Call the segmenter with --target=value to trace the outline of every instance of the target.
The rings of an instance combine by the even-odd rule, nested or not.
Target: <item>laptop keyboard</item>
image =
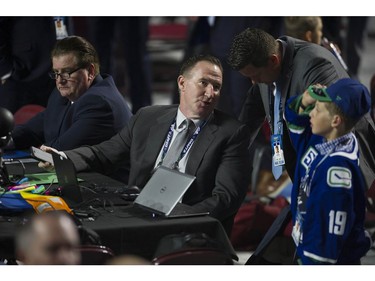
[[[91,193],[91,197],[95,196],[96,195],[92,195],[96,193],[99,197],[103,199],[110,200],[112,204],[117,205],[126,205],[130,203],[126,201],[133,201],[136,197],[138,194],[133,192],[132,190],[130,193],[130,190],[127,185],[123,184],[124,185],[94,185],[94,184],[89,186],[79,185],[81,186],[81,190],[82,192],[87,194]],[[86,189],[91,189],[89,190]]]
[[[193,216],[197,216],[206,215],[209,213],[203,212],[196,212],[191,206],[184,204],[178,203],[173,209],[167,218],[188,217]],[[150,210],[146,209],[134,204],[135,205],[132,204],[124,209],[126,213],[133,216],[142,217],[165,217],[162,215],[158,215]]]
[[[203,212],[197,212],[194,208],[189,205],[178,203],[172,210],[170,214],[169,213],[169,217],[178,217],[191,216],[195,216],[206,215],[209,213]]]
[[[126,189],[128,188],[127,185],[106,185],[108,186],[102,185],[93,185],[93,187],[91,187],[91,189],[98,193],[103,194],[101,193],[116,194],[120,194],[125,193]]]

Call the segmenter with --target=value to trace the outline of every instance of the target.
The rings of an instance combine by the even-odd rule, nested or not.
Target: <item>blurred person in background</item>
[[[94,17],[89,19],[89,22],[93,39],[93,44],[99,55],[102,68],[104,72],[112,75],[119,88],[125,90],[121,93],[126,97],[130,97],[131,108],[133,113],[137,112],[139,108],[146,106],[151,105],[152,82],[151,73],[151,65],[149,55],[147,48],[147,43],[149,36],[149,17],[144,17],[139,16],[135,17]]]
[[[50,54],[57,39],[54,18],[52,17],[0,17],[0,107],[4,107],[14,113],[25,104],[36,104],[46,107],[49,96],[55,85],[48,76],[51,66]]]
[[[81,260],[80,253],[77,248],[80,244],[80,239],[78,230],[76,225],[66,212],[60,211],[48,211],[40,214],[36,214],[24,225],[20,229],[17,233],[16,240],[16,256],[18,264],[29,265],[79,265]]]
[[[347,72],[348,70],[348,66],[344,61],[342,57],[340,49],[337,45],[330,41],[325,37],[323,37],[323,22],[321,17],[317,16],[301,16],[299,17],[284,17],[285,35],[289,36],[309,42],[321,45],[326,48],[330,51],[336,56],[340,63]]]

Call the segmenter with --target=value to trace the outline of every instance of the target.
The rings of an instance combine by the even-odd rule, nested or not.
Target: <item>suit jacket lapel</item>
[[[217,123],[216,125],[215,114],[208,122],[203,129],[199,134],[195,142],[191,148],[188,161],[185,169],[186,173],[191,175],[195,175],[197,170],[198,169],[203,158],[212,141],[214,141],[216,132],[218,128]]]
[[[150,128],[149,133],[147,137],[147,143],[143,159],[143,167],[152,167],[151,170],[152,170],[161,148],[164,142],[170,126],[176,116],[177,112],[177,108],[171,108],[168,112],[164,114],[155,121],[149,120],[154,123]]]
[[[72,113],[73,113],[72,109],[72,105],[70,101],[66,98],[62,97],[58,92],[59,97],[58,98],[59,109],[55,111],[56,116],[55,120],[60,123],[55,123],[53,127],[56,132],[56,137],[61,134],[71,126],[72,122]]]
[[[270,100],[269,102],[270,94],[269,96],[270,87],[268,84],[260,83],[258,85],[261,97],[266,115],[267,120],[270,122],[272,121],[272,118],[270,118],[270,107],[269,109]]]

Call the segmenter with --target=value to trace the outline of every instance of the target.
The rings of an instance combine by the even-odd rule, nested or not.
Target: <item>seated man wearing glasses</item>
[[[116,87],[113,78],[108,75],[100,75],[99,59],[96,51],[90,43],[82,37],[70,36],[57,42],[51,54],[53,68],[50,77],[56,81],[56,87],[51,94],[46,109],[24,124],[15,127],[12,133],[13,144],[15,149],[24,149],[33,146],[38,147],[45,145],[61,150],[72,149],[84,145],[91,145],[99,143],[110,138],[122,129],[128,121],[132,114],[125,100]]]

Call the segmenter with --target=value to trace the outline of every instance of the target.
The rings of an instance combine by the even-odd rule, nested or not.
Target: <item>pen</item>
[[[17,193],[31,191],[35,189],[35,185],[31,186],[21,189],[12,190],[12,188],[9,192],[8,190],[8,193]]]
[[[23,189],[31,186],[34,186],[29,183],[23,183],[23,184],[11,186],[9,186],[9,190],[16,190]]]
[[[37,194],[43,194],[45,190],[45,189],[44,185],[41,185],[38,187],[34,189],[36,190],[32,190],[32,193]]]
[[[29,178],[25,177],[23,178],[17,182],[18,186],[20,184],[26,183],[25,182],[29,181]]]

